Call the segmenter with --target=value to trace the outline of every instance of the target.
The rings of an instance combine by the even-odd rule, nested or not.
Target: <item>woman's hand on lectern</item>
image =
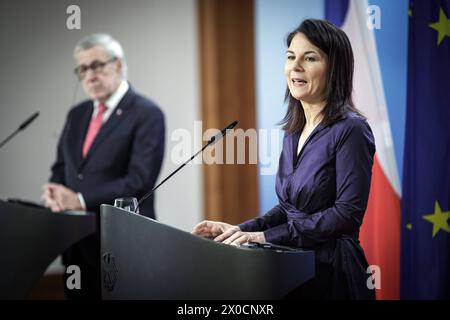
[[[219,236],[214,239],[215,241],[219,241],[225,244],[235,245],[246,244],[244,243],[255,242],[262,243],[266,242],[265,237],[263,232],[246,232],[239,230],[238,231],[233,233],[229,235],[225,233]]]
[[[257,242],[261,243],[265,242],[265,237],[263,232],[244,232],[237,226],[221,222],[205,220],[196,225],[193,229],[192,234],[198,235],[210,239],[212,239],[217,242],[221,242],[225,244],[236,245],[251,242]]]
[[[227,237],[232,234],[241,230],[238,226],[233,225],[222,222],[205,220],[198,224],[194,227],[191,233],[197,235],[210,239],[214,239],[215,241],[222,241],[216,239],[225,234]]]

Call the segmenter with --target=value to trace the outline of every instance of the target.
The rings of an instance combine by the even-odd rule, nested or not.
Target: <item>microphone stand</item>
[[[146,194],[138,201],[138,205],[136,207],[135,212],[135,214],[138,209],[140,204],[150,196],[166,181],[185,166],[191,161],[199,154],[201,153],[209,146],[216,143],[226,135],[228,131],[234,128],[238,122],[236,120],[228,125],[228,126],[221,130],[221,132],[212,137],[211,138],[202,148],[202,149],[195,153],[191,158],[186,161],[169,175],[150,191]]]
[[[19,128],[18,128],[5,139],[0,143],[0,149],[20,131],[24,129],[33,121],[38,117],[39,113],[40,112],[36,112],[19,126]]]

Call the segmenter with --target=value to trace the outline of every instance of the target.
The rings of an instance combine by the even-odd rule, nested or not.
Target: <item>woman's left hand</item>
[[[225,244],[236,245],[238,245],[250,242],[255,242],[262,243],[266,242],[265,237],[263,232],[249,232],[237,231],[228,236],[226,232],[213,240],[221,242]]]

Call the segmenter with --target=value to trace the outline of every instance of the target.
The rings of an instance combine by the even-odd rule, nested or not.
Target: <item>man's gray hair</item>
[[[126,79],[128,70],[126,61],[123,49],[119,42],[109,35],[100,33],[89,35],[79,41],[74,50],[74,56],[80,51],[87,50],[93,47],[98,46],[103,47],[106,51],[110,58],[119,58],[122,62],[122,75],[124,79]]]

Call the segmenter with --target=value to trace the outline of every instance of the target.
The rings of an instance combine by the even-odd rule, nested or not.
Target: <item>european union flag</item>
[[[450,293],[450,121],[450,0],[411,0],[409,14],[408,97],[404,162],[402,212],[401,275],[401,299],[450,299]]]

